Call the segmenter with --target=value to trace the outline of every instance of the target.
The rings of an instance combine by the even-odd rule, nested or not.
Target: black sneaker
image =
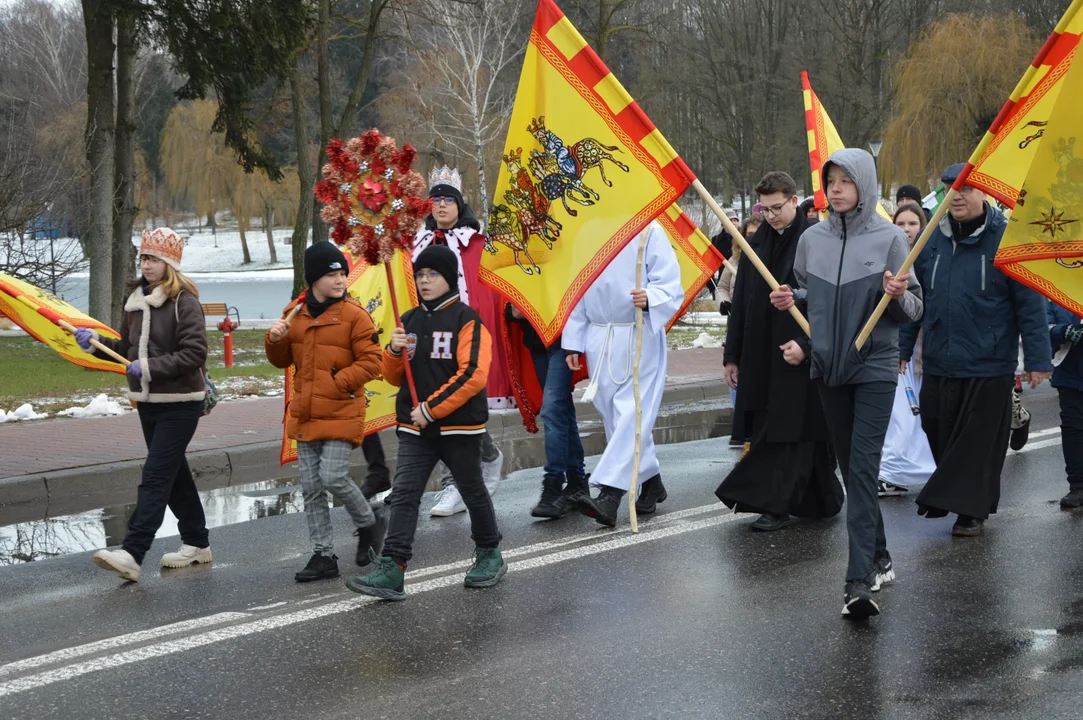
[[[877,482],[877,493],[879,498],[890,497],[895,497],[907,495],[908,489],[904,487],[890,483],[880,478]]]
[[[639,496],[635,504],[637,514],[651,514],[655,512],[657,508],[657,504],[664,502],[667,498],[668,494],[661,480],[660,475],[655,475],[643,483]]]
[[[541,498],[538,503],[531,511],[531,517],[557,519],[568,513],[571,508],[567,503],[562,502],[564,479],[563,475],[545,475],[543,479]]]
[[[984,521],[980,519],[964,515],[959,515],[957,520],[952,529],[952,535],[958,537],[975,537],[981,535],[983,527]]]
[[[577,475],[569,473],[567,476],[567,482],[560,496],[555,504],[558,510],[564,514],[577,509],[580,497],[589,497],[589,486],[588,481],[591,474]]]
[[[1009,445],[1013,451],[1019,451],[1025,446],[1029,438],[1029,431],[1031,420],[1030,413],[1022,406],[1019,392],[1013,390],[1012,399],[1012,418],[1011,431]]]
[[[872,592],[869,584],[862,580],[846,582],[844,593],[844,605],[841,614],[848,619],[863,620],[879,614],[879,607],[872,598]]]
[[[391,488],[391,482],[389,477],[371,475],[366,477],[360,488],[361,491],[367,501],[371,501],[378,494]]]
[[[372,557],[380,557],[388,525],[387,507],[374,507],[373,510],[376,520],[374,524],[365,528],[358,528],[354,534],[359,538],[355,560],[358,567],[364,567],[372,563]]]
[[[580,511],[585,515],[594,519],[599,523],[611,528],[616,526],[616,519],[620,504],[625,492],[608,486],[602,486],[597,496],[593,498],[586,494],[582,494],[577,497],[577,501]]]
[[[1083,507],[1083,489],[1073,489],[1060,500],[1060,507],[1063,509],[1073,509]]]
[[[751,530],[761,532],[769,532],[783,529],[791,524],[791,517],[787,514],[781,515],[777,515],[765,512],[762,516],[748,526]]]
[[[308,563],[304,569],[295,574],[295,582],[302,583],[338,577],[339,573],[337,562],[337,555],[325,556],[317,553],[312,555]]]
[[[871,575],[871,579],[870,588],[871,592],[877,592],[884,586],[894,581],[896,576],[891,561],[890,554],[885,551],[882,555],[878,555],[874,560],[874,566]]]

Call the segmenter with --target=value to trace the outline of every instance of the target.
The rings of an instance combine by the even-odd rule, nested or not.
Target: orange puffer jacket
[[[299,441],[343,440],[359,446],[364,438],[365,408],[364,384],[379,376],[381,368],[381,350],[370,314],[349,296],[330,306],[314,319],[305,306],[293,320],[288,335],[275,344],[265,335],[266,354],[272,365],[281,368],[297,366],[288,413],[287,436]],[[292,305],[284,311],[283,318],[292,309]]]

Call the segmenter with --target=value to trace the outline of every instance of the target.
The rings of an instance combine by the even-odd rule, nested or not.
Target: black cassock
[[[792,339],[802,343],[808,353],[807,337],[788,312],[779,312],[769,303],[770,288],[750,262],[741,262],[738,269],[725,346],[725,363],[737,362],[739,373],[733,436],[751,439],[751,450],[718,487],[716,494],[723,503],[739,512],[786,514],[809,518],[833,517],[840,511],[844,497],[842,487],[835,474],[822,407],[807,362],[795,367],[785,362],[780,347]],[[805,218],[799,216],[781,235],[765,222],[748,241],[779,283],[797,287],[792,267],[801,233],[809,226]]]

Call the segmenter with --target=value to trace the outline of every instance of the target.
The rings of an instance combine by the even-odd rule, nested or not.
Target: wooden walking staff
[[[740,246],[744,255],[754,266],[773,291],[779,290],[779,284],[770,271],[741,234],[739,230],[725,214],[721,208],[699,180],[695,179],[692,183],[693,187],[701,197],[718,217],[724,228]],[[790,306],[789,312],[807,336],[811,336],[809,324],[801,312],[794,306]]]
[[[640,377],[639,373],[642,353],[643,319],[643,308],[635,307],[635,343],[633,369],[633,384],[635,415],[635,432],[632,474],[628,494],[630,528],[633,533],[638,533],[638,523],[635,505],[639,471],[641,462],[642,432],[642,399],[640,393]],[[635,290],[642,289],[642,279],[647,232],[646,227],[640,234],[637,256]]]

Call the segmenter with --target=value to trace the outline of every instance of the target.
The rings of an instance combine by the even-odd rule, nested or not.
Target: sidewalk
[[[58,495],[94,495],[119,488],[134,488],[146,450],[136,412],[121,416],[89,419],[62,419],[0,425],[0,506],[57,499]],[[295,466],[280,467],[277,462],[284,410],[282,398],[261,398],[220,403],[212,414],[202,419],[189,449],[189,462],[200,486],[216,487],[296,475]],[[702,348],[669,352],[665,405],[655,433],[658,442],[674,442],[722,433],[717,425],[724,405],[728,405],[728,393],[722,380],[722,357],[719,349]],[[526,434],[517,410],[493,413],[489,430],[507,456],[506,471],[537,465],[540,435]],[[593,408],[577,404],[584,441],[598,452],[604,445],[601,424]],[[389,458],[394,459],[394,433],[384,431]],[[701,423],[709,422],[711,427],[696,430]]]

